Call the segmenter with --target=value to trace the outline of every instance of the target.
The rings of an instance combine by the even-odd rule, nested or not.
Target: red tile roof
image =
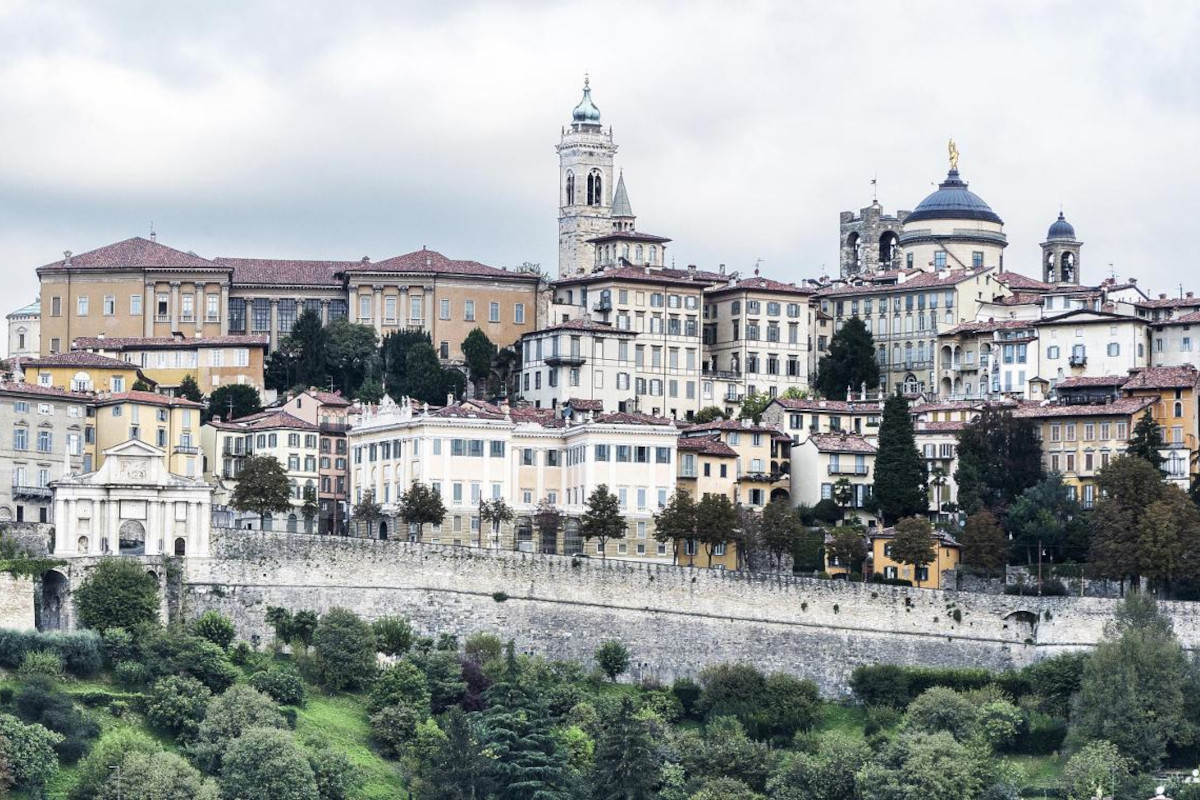
[[[675,426],[674,420],[640,413],[612,412],[612,413],[597,415],[592,421],[603,424],[657,425]]]
[[[267,410],[230,421],[223,421],[213,420],[208,424],[223,430],[255,431],[276,430],[282,429],[315,432],[319,430],[318,426],[296,417],[284,411],[278,410]]]
[[[1131,372],[1130,376],[1122,387],[1125,391],[1136,390],[1148,390],[1194,388],[1198,381],[1198,373],[1196,367],[1189,365],[1171,366],[1149,367]]]
[[[618,329],[609,324],[593,320],[589,318],[576,318],[542,328],[524,335],[530,336],[549,331],[556,331],[560,330],[602,333],[606,335],[615,335],[636,336],[637,332],[630,330]]]
[[[996,280],[1006,285],[1015,290],[1022,289],[1037,291],[1048,291],[1060,288],[1054,284],[1049,283],[1013,272],[1001,272],[996,275]]]
[[[89,402],[93,399],[93,395],[89,393],[72,392],[54,387],[35,384],[6,381],[0,381],[0,394],[17,394],[76,401]]]
[[[808,441],[812,442],[820,452],[867,454],[873,454],[877,451],[877,447],[861,435],[842,432],[840,433],[816,434],[811,435]]]
[[[1179,316],[1167,319],[1157,320],[1153,320],[1151,324],[1158,325],[1181,325],[1200,324],[1200,310]]]
[[[717,457],[737,458],[737,453],[733,448],[720,440],[718,436],[695,436],[693,437],[682,437],[678,440],[677,449]]]
[[[136,337],[79,337],[72,342],[72,349],[84,351],[136,349],[156,350],[161,349],[199,349],[213,347],[266,347],[269,343],[269,335],[231,335],[197,338],[153,337],[142,338]]]
[[[434,250],[423,249],[374,263],[369,261],[356,262],[344,269],[344,273],[401,273],[463,275],[527,280],[536,281],[540,279],[535,273],[511,271],[485,265],[476,261],[462,260],[453,260]]]
[[[352,261],[293,260],[283,259],[259,259],[218,257],[213,260],[218,264],[232,268],[233,272],[231,280],[236,285],[284,285],[341,287],[342,282],[337,274],[359,262]]]
[[[723,286],[716,286],[705,290],[705,295],[714,296],[730,292],[748,291],[795,295],[811,295],[816,294],[816,289],[812,287],[803,287],[790,283],[785,283],[758,276],[730,282]]]
[[[693,425],[684,429],[687,434],[714,431],[730,431],[773,434],[776,430],[768,426],[759,425],[741,420],[729,420],[721,419],[706,423]]]
[[[939,334],[939,336],[951,336],[966,333],[987,333],[1000,330],[1031,329],[1035,327],[1035,320],[998,320],[990,319],[985,321],[973,321],[963,322]]]
[[[197,409],[204,408],[204,404],[182,398],[172,397],[152,392],[140,391],[128,391],[128,392],[105,394],[97,394],[96,399],[97,405],[106,405],[127,402],[177,408],[193,408]]]
[[[1127,382],[1129,376],[1119,375],[1109,375],[1105,376],[1071,376],[1060,381],[1055,385],[1056,390],[1095,387],[1120,387]]]
[[[871,285],[838,286],[820,290],[817,294],[822,297],[834,297],[866,294],[893,293],[925,288],[932,288],[956,285],[984,274],[991,268],[950,270],[944,277],[935,272],[913,271],[906,280],[902,282]]]
[[[347,407],[353,404],[338,392],[331,392],[310,388],[307,393],[323,405],[342,407]]]
[[[191,269],[222,270],[222,266],[192,253],[185,253],[140,237],[135,237],[70,257],[54,262],[38,268],[38,272],[83,269],[149,268],[156,269]]]
[[[37,367],[73,367],[120,369],[128,370],[137,368],[136,366],[123,360],[84,351],[70,351],[70,352],[31,359],[21,361],[22,368],[30,366]]]
[[[570,398],[563,403],[577,411],[588,411],[599,412],[603,411],[603,401],[596,399]]]
[[[703,287],[710,285],[728,282],[728,276],[702,270],[622,266],[597,271],[581,275],[567,277],[555,281],[554,286],[585,284],[614,280],[648,283],[663,285],[686,285]]]
[[[919,434],[925,432],[954,432],[964,430],[967,424],[965,421],[932,421],[926,422],[918,421],[915,425],[915,433]]]
[[[1200,307],[1200,298],[1194,296],[1190,297],[1161,297],[1148,299],[1137,303],[1138,306],[1146,308],[1174,308],[1194,306]]]
[[[1012,414],[1016,417],[1029,418],[1120,416],[1129,416],[1139,413],[1154,403],[1156,399],[1149,397],[1127,397],[1117,399],[1109,403],[1095,404],[1023,404]]]
[[[771,402],[789,411],[841,413],[857,413],[862,414],[881,413],[884,401],[875,399],[847,401],[812,399],[798,399],[779,397]]]

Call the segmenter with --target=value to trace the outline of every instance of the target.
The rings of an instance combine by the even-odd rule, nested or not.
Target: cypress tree
[[[1134,428],[1127,451],[1128,455],[1142,458],[1156,468],[1160,468],[1165,460],[1160,452],[1163,446],[1163,440],[1160,428],[1153,420],[1151,413],[1148,409],[1139,419]]]
[[[926,491],[926,464],[915,444],[912,421],[906,399],[897,393],[888,397],[885,402],[879,434],[879,443],[875,464],[874,497],[885,525],[890,524],[903,517],[927,513],[929,503]]]
[[[860,318],[851,316],[832,337],[828,351],[818,362],[818,370],[814,386],[825,398],[841,400],[846,399],[847,386],[857,391],[864,383],[869,390],[879,387],[880,371],[872,335]]]
[[[646,722],[636,718],[632,697],[624,695],[613,718],[605,724],[596,744],[595,757],[595,773],[598,778],[594,796],[598,800],[648,800],[656,796],[654,791],[661,768],[661,761]]]

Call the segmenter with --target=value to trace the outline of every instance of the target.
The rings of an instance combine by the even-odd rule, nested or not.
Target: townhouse
[[[0,521],[53,522],[52,483],[67,475],[84,471],[84,440],[91,395],[33,384],[0,381]]]
[[[237,384],[251,385],[261,392],[264,388],[263,373],[269,340],[266,335],[226,336],[191,338],[178,335],[164,338],[113,338],[109,336],[78,338],[71,343],[71,351],[95,354],[120,360],[135,367],[162,392],[175,393],[186,376],[193,376],[201,392],[208,393],[222,385]]]
[[[866,510],[874,482],[873,472],[877,445],[861,435],[843,431],[839,433],[815,433],[791,447],[791,497],[794,505],[814,506],[823,500],[831,500],[843,509],[847,519],[854,520],[873,528],[877,523],[875,516]]]
[[[341,535],[346,534],[346,523],[349,513],[349,482],[347,433],[350,428],[350,402],[340,394],[311,388],[289,397],[280,407],[283,411],[312,425],[316,425],[319,431],[318,496],[320,510],[317,521],[317,533]]]
[[[142,441],[166,453],[166,466],[169,472],[189,478],[199,478],[204,470],[200,436],[202,404],[188,400],[144,391],[98,392],[94,398],[85,430],[84,473],[98,469],[104,464],[105,452],[130,440]]]

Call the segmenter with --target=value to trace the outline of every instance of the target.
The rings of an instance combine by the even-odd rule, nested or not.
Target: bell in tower
[[[1066,219],[1061,210],[1057,220],[1050,226],[1046,239],[1042,244],[1044,279],[1047,283],[1076,285],[1080,284],[1079,267],[1080,251],[1083,243],[1077,239],[1074,228]]]

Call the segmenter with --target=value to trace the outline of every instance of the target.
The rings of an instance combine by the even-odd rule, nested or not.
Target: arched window
[[[92,380],[87,372],[80,371],[73,376],[71,387],[72,391],[81,392],[91,391],[93,387]]]
[[[652,245],[649,248],[649,264],[657,264],[657,250],[656,246]]]
[[[644,263],[643,258],[643,249],[642,245],[637,245],[635,251],[636,263],[640,264]]]
[[[174,547],[174,556],[182,556],[186,555],[186,540],[182,537],[175,538]]]
[[[566,180],[566,205],[574,205],[575,179],[573,173],[568,172]]]
[[[846,247],[850,257],[850,261],[852,268],[856,271],[861,267],[860,238],[858,233],[852,232],[848,237],[846,243]]]
[[[595,179],[596,177],[594,173],[590,173],[587,178],[587,205],[594,205],[594,199],[596,195],[595,188]]]
[[[621,257],[626,260],[630,259],[629,258],[629,253],[630,253],[628,244],[623,244],[622,247]]]
[[[889,231],[884,233],[880,238],[879,247],[879,252],[880,266],[884,268],[890,268],[897,254],[898,236],[893,232]]]

